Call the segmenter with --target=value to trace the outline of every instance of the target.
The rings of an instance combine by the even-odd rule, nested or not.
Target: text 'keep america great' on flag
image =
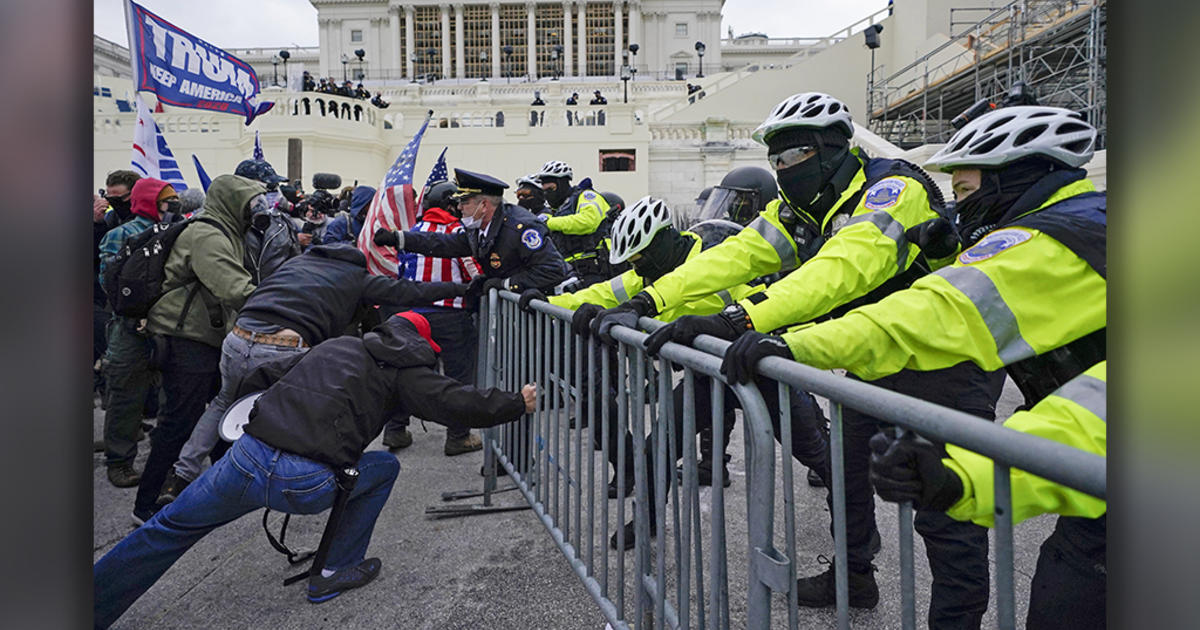
[[[249,64],[221,49],[179,28],[134,2],[126,0],[126,17],[135,90],[154,92],[160,102],[175,106],[243,115],[247,124],[274,106],[271,102],[258,103],[260,87],[256,73]]]
[[[416,221],[417,207],[413,185],[413,172],[420,143],[434,111],[429,110],[422,125],[386,174],[374,197],[371,201],[357,241],[357,246],[366,255],[369,274],[397,277],[398,261],[396,253],[391,247],[381,247],[374,244],[373,239],[374,232],[381,227],[390,230],[408,230]]]

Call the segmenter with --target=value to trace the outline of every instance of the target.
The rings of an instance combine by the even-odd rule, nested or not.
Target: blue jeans
[[[188,481],[194,480],[202,471],[204,458],[208,456],[220,439],[218,431],[224,413],[236,400],[237,390],[246,375],[260,365],[271,360],[301,352],[306,352],[308,348],[285,347],[258,343],[228,333],[223,341],[219,366],[222,387],[200,417],[180,452],[179,458],[174,467],[176,476]]]
[[[98,628],[110,626],[138,597],[151,587],[189,548],[213,530],[261,507],[292,514],[317,514],[332,507],[337,488],[334,473],[327,465],[269,446],[249,435],[243,435],[216,464],[194,481],[178,497],[104,555],[94,566],[95,624]],[[358,462],[359,478],[347,504],[336,538],[331,545],[326,568],[334,570],[355,566],[363,560],[378,516],[388,498],[401,466],[397,459],[385,451],[366,452]]]

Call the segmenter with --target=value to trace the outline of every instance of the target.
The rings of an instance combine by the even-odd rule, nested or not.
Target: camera
[[[334,214],[337,202],[336,197],[328,191],[341,187],[342,183],[341,177],[337,174],[325,173],[315,173],[312,178],[313,192],[305,197],[298,205],[298,210],[301,216],[305,216],[310,212],[317,212],[328,215]]]

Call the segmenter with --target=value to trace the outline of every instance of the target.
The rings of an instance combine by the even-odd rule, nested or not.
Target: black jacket
[[[297,237],[294,223],[285,215],[277,210],[267,210],[254,215],[245,234],[245,248],[244,265],[251,274],[254,284],[260,285],[276,271],[288,260],[301,254],[302,250]]]
[[[474,228],[466,228],[463,232],[449,234],[415,231],[404,231],[404,250],[441,258],[456,258],[470,255],[476,259],[487,277],[506,279],[506,288],[517,292],[530,288],[537,288],[547,292],[566,278],[570,269],[550,239],[545,225],[525,208],[505,202],[496,212],[485,234]]]
[[[303,255],[288,260],[270,276],[248,297],[239,314],[295,330],[309,345],[314,346],[342,332],[348,327],[360,305],[377,304],[414,306],[463,295],[466,285],[446,282],[417,283],[411,281],[367,274],[365,255],[355,247],[344,245],[311,246]]]
[[[394,317],[362,338],[343,336],[325,342],[304,354],[294,354],[260,365],[244,378],[237,396],[269,387],[258,400],[244,431],[269,445],[338,468],[354,466],[367,446],[381,432],[387,419],[397,412],[445,424],[452,421],[478,429],[518,419],[525,411],[522,395],[492,388],[478,389],[442,375],[433,369],[437,358],[429,344],[408,320]]]

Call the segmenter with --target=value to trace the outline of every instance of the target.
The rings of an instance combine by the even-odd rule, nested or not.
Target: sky
[[[223,48],[313,46],[318,45],[317,10],[306,0],[142,0],[139,4],[189,32]],[[731,26],[735,35],[751,32],[761,32],[773,37],[827,36],[888,5],[885,0],[726,0],[723,10],[722,38]],[[122,45],[127,41],[123,0],[94,0],[94,33]]]

